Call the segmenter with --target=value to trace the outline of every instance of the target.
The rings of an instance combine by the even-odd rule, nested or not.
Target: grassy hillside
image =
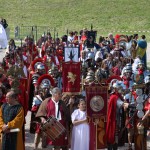
[[[85,27],[89,29],[92,23],[94,28],[94,29],[98,31],[98,36],[102,35],[106,36],[109,32],[119,33],[117,31],[150,31],[150,0],[138,0],[134,1],[128,0],[10,0],[4,1],[6,0],[0,0],[0,16],[6,19],[9,25],[11,32],[11,37],[15,36],[14,35],[14,27],[18,25],[35,26],[33,25],[40,26],[48,26],[48,27],[52,33],[55,27],[59,36],[66,34],[67,29],[70,30],[75,30],[79,31],[81,29]],[[149,32],[139,32],[140,35],[145,34],[149,40]],[[132,34],[135,32],[124,32],[124,34]]]

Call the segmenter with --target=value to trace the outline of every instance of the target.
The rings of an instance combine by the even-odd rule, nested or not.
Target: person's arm
[[[142,121],[144,121],[150,114],[150,110],[146,111],[146,112],[144,116],[143,115]]]
[[[44,117],[42,118],[47,117],[47,108],[46,110],[48,101],[50,98],[46,98],[41,104],[37,112],[36,117]]]
[[[82,120],[75,120],[72,122],[74,126],[75,125],[79,125],[85,123],[87,123],[89,121],[86,119]]]
[[[2,116],[2,108],[0,108],[0,134],[2,132],[2,128],[4,124],[4,122]]]
[[[11,121],[7,123],[7,125],[9,129],[20,128],[21,129],[23,125],[24,121],[24,113],[23,106],[19,111],[16,117]]]

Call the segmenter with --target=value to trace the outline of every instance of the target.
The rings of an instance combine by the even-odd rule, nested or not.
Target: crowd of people
[[[30,132],[35,134],[34,145],[34,149],[38,149],[40,140],[42,140],[42,148],[46,147],[65,150],[71,148],[71,150],[90,150],[90,133],[95,131],[90,131],[89,118],[86,112],[86,94],[84,85],[90,85],[94,82],[98,84],[109,86],[108,94],[110,98],[105,100],[108,104],[106,117],[105,138],[106,147],[110,150],[117,150],[119,146],[123,146],[125,142],[129,142],[129,150],[133,149],[132,142],[136,150],[146,150],[146,138],[149,134],[150,95],[150,72],[147,65],[146,54],[147,43],[145,35],[142,35],[140,39],[138,34],[130,35],[113,35],[111,32],[107,37],[99,36],[99,42],[91,41],[96,37],[88,38],[88,29],[84,29],[79,32],[70,30],[69,35],[65,35],[60,38],[53,38],[49,32],[41,37],[36,43],[32,37],[26,36],[21,46],[16,46],[14,39],[10,39],[7,47],[5,56],[0,64],[0,125],[2,150],[21,150],[25,149],[25,134],[24,127],[26,122],[25,118],[28,111],[32,112],[31,117]],[[79,53],[77,61],[80,62],[81,76],[81,89],[79,94],[75,93],[66,94],[63,90],[63,85],[62,64],[65,60],[65,47],[78,47]],[[70,61],[73,61],[74,56],[70,51]],[[123,129],[124,136],[120,138],[120,133]],[[87,43],[90,38],[90,49]]]

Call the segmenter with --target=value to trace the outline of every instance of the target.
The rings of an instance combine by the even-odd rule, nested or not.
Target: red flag
[[[106,147],[105,135],[105,131],[106,125],[105,120],[107,113],[107,108],[108,90],[108,86],[103,86],[92,84],[89,87],[89,85],[85,87],[86,94],[87,108],[87,116],[93,119],[92,120],[89,124],[90,126],[90,150],[94,150],[107,148]],[[97,126],[95,126],[96,122],[97,122],[96,119],[98,119],[99,123],[98,121]]]
[[[72,93],[79,93],[80,91],[80,62],[75,62],[69,61],[71,62],[63,62],[62,66],[63,84],[63,92]]]

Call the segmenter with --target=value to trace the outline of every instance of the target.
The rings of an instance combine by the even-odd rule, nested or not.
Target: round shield
[[[136,94],[139,96],[143,94],[143,93],[142,89],[136,89]]]
[[[144,112],[141,110],[137,112],[137,116],[140,118],[142,118],[144,116]]]
[[[143,101],[143,97],[142,96],[138,96],[136,99],[137,104],[138,103],[142,103]]]
[[[143,103],[139,103],[138,105],[137,103],[136,109],[140,111],[141,110],[143,110]]]

